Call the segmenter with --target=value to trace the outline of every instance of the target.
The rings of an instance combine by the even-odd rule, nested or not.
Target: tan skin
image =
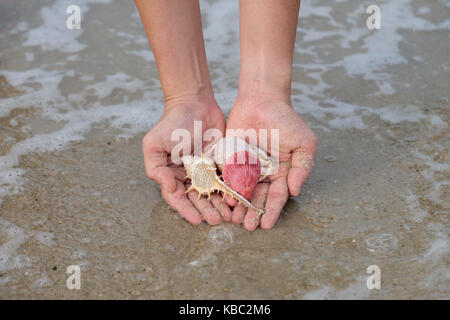
[[[253,231],[259,226],[266,230],[274,226],[289,196],[297,196],[310,173],[317,146],[317,137],[293,109],[290,99],[293,54],[299,7],[299,0],[240,0],[241,65],[238,97],[230,114],[226,128],[259,129],[280,129],[280,170],[267,180],[259,184],[255,190],[252,201],[259,207],[265,207],[265,213],[260,221],[256,217],[256,213],[232,201],[223,202],[216,195],[209,201],[203,197],[198,201],[196,191],[185,195],[184,172],[181,167],[172,165],[169,152],[176,143],[169,140],[173,129],[184,128],[193,132],[193,120],[203,120],[203,130],[215,128],[225,132],[225,119],[214,97],[208,70],[201,26],[199,5],[197,0],[135,0],[155,56],[165,100],[164,113],[157,125],[143,138],[143,151],[147,176],[161,185],[163,197],[180,215],[193,224],[199,224],[203,220],[212,225],[231,220],[236,223],[242,223],[247,230]]]
[[[220,196],[214,196],[210,202],[204,199],[197,199],[195,192],[185,195],[186,187],[184,183],[185,174],[182,168],[171,164],[170,151],[179,142],[169,141],[173,130],[183,128],[190,131],[192,138],[194,121],[202,121],[203,131],[214,128],[224,132],[225,126],[225,118],[214,97],[206,60],[206,56],[200,18],[200,9],[197,1],[185,1],[135,0],[156,59],[165,102],[163,116],[152,130],[143,138],[143,149],[146,173],[148,177],[156,181],[161,187],[163,197],[180,215],[192,224],[199,224],[203,220],[212,225],[231,220],[231,210],[219,200]]]

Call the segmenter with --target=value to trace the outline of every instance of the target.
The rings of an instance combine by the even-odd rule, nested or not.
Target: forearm
[[[166,105],[175,104],[189,98],[213,99],[213,92],[208,69],[201,23],[201,15],[198,1],[194,0],[134,0],[138,9],[156,60]]]
[[[240,0],[241,67],[239,81],[239,96],[244,96],[252,92],[279,95],[286,99],[290,96],[293,54],[296,34],[300,0]]]

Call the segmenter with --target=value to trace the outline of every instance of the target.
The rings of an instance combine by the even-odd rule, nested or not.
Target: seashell
[[[261,166],[260,162],[255,154],[246,150],[242,150],[234,153],[226,160],[222,170],[222,175],[225,183],[240,194],[247,199],[251,199],[254,190],[259,180],[261,173]]]
[[[226,184],[243,196],[247,199],[250,199],[257,183],[262,181],[276,170],[273,160],[262,150],[255,146],[249,144],[244,140],[238,137],[229,136],[222,139],[206,150],[207,156],[212,158],[222,172],[223,178]]]
[[[253,205],[245,198],[226,184],[217,174],[217,166],[212,158],[205,157],[202,155],[201,157],[195,156],[183,156],[182,159],[187,174],[186,178],[191,179],[191,185],[186,192],[186,193],[192,190],[196,190],[199,194],[199,198],[203,195],[207,195],[209,199],[212,192],[223,192],[223,196],[228,195],[244,204],[246,206],[256,211],[258,215],[262,215],[264,213],[264,209],[258,208]]]

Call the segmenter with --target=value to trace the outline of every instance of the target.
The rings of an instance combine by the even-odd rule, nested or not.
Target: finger
[[[238,202],[237,200],[233,198],[228,195],[226,195],[224,201],[225,199],[225,201],[228,205],[229,207],[233,207],[237,206]]]
[[[269,188],[269,183],[259,183],[256,187],[253,193],[251,203],[255,205],[256,207],[260,208],[264,208],[266,201]],[[260,215],[253,209],[249,208],[245,216],[243,226],[249,231],[254,231],[258,226],[260,222]]]
[[[275,224],[278,219],[282,209],[284,206],[289,196],[287,183],[286,181],[286,177],[281,177],[276,180],[272,182],[269,187],[265,209],[265,212],[261,219],[260,227],[264,229],[271,229]]]
[[[239,203],[234,208],[232,212],[232,222],[236,224],[240,224],[243,222],[245,214],[247,210],[247,209],[243,204]]]
[[[175,167],[171,168],[173,173],[174,173],[175,178],[179,181],[184,182],[186,179],[186,171],[184,167]]]
[[[297,196],[300,192],[301,187],[304,183],[308,177],[312,170],[313,160],[314,154],[311,154],[304,150],[299,148],[293,152],[291,161],[292,167],[289,171],[287,181],[289,189],[289,193],[293,196]]]
[[[222,199],[222,196],[215,194],[213,195],[212,195],[210,200],[212,204],[223,218],[223,220],[228,222],[231,221],[231,210],[227,203]]]
[[[244,228],[249,231],[255,231],[258,226],[260,221],[260,217],[259,216],[254,210],[250,209],[248,209],[247,213],[245,216],[243,223]]]
[[[173,209],[177,211],[180,215],[182,217],[192,224],[195,225],[201,224],[202,220],[201,216],[199,212],[188,199],[185,193],[186,190],[184,184],[178,181],[176,184],[176,190],[171,193],[166,190],[162,187],[162,196]]]
[[[295,197],[299,195],[302,187],[303,185],[306,181],[311,172],[311,170],[306,170],[298,168],[291,168],[289,172],[287,180],[288,182],[289,191],[290,195]]]
[[[156,142],[146,136],[143,141],[143,147],[144,161],[146,173],[149,178],[155,180],[160,186],[164,188],[169,192],[174,192],[177,188],[175,176],[171,169],[167,167],[168,163],[167,158],[167,152],[159,150],[159,147]]]
[[[190,191],[188,194],[188,198],[201,214],[205,221],[210,225],[216,225],[221,223],[222,219],[219,213],[216,208],[214,208],[209,200],[202,196],[199,199],[199,195],[197,191]]]

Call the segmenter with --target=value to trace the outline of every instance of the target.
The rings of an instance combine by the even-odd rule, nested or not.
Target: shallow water
[[[162,99],[155,63],[133,2],[89,0],[82,1],[82,30],[66,29],[66,1],[21,2],[6,0],[0,2],[0,298],[280,298],[297,299],[450,298],[449,245],[449,144],[450,78],[448,1],[380,1],[382,29],[369,31],[366,27],[368,1],[303,1],[295,51],[293,94],[294,107],[317,133],[320,141],[314,171],[299,197],[290,199],[276,227],[270,231],[246,232],[242,227],[229,224],[213,227],[188,225],[163,202],[157,185],[145,177],[141,152],[141,138],[161,115]],[[229,112],[236,94],[239,59],[237,1],[201,1],[208,58],[217,98],[225,112]],[[72,264],[81,266],[81,290],[68,290],[66,268]],[[381,271],[381,289],[368,290],[366,268],[377,264]]]

